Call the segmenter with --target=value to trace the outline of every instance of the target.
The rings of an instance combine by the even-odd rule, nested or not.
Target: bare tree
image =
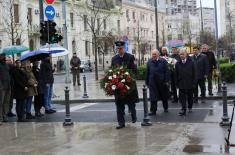
[[[232,11],[228,10],[226,18],[228,19],[229,23],[229,27],[230,39],[230,43],[232,43],[233,42],[234,34],[233,30],[234,28],[232,25],[233,20],[235,17]]]
[[[75,8],[74,7],[73,11],[84,20],[84,24],[85,31],[90,32],[92,36],[92,41],[93,49],[95,57],[95,77],[97,81],[98,79],[98,42],[97,42],[100,35],[100,34],[102,27],[105,23],[113,14],[111,8],[112,10],[114,4],[109,2],[108,0],[92,0],[90,1],[86,1],[85,9],[84,7],[83,10],[79,11]]]
[[[1,1],[0,6],[2,8],[3,18],[3,25],[4,29],[7,34],[9,39],[11,40],[11,44],[14,45],[19,41],[21,43],[25,41],[23,38],[23,33],[28,29],[25,29],[25,27],[27,28],[26,24],[23,22],[21,22],[26,20],[24,20],[20,21],[19,7],[18,4],[15,3],[15,0],[10,0],[4,1],[5,0]]]

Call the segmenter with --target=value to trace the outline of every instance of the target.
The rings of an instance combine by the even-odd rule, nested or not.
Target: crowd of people
[[[145,82],[149,89],[149,99],[151,104],[150,109],[149,115],[156,115],[158,107],[158,101],[162,100],[164,112],[168,113],[168,102],[169,98],[173,98],[172,103],[181,103],[182,108],[179,112],[178,116],[185,116],[187,112],[192,114],[193,103],[198,103],[198,87],[200,87],[201,95],[201,102],[205,104],[206,88],[206,84],[205,82],[207,78],[208,84],[208,95],[213,95],[212,90],[212,74],[215,69],[216,71],[216,61],[214,53],[208,49],[208,45],[205,44],[200,47],[198,46],[193,47],[193,55],[189,56],[186,48],[177,49],[177,47],[172,47],[172,52],[170,55],[167,47],[161,47],[161,52],[155,48],[151,52],[151,58],[148,60],[147,65],[146,77]],[[136,116],[135,103],[139,101],[137,89],[134,92],[127,95],[125,97],[119,98],[115,95],[115,101],[117,113],[118,127],[117,125],[116,129],[120,129],[125,127],[125,121],[124,117],[125,113],[125,104],[127,104],[132,117],[132,123],[136,123]],[[120,41],[115,42],[117,48],[118,54],[112,58],[112,67],[117,66],[125,66],[135,74],[136,69],[135,60],[134,56],[130,54],[125,52],[124,46],[125,42]]]
[[[44,59],[41,62],[39,68],[39,61],[31,62],[27,60],[23,61],[17,60],[13,63],[11,57],[1,53],[0,56],[0,117],[0,122],[8,122],[8,117],[13,117],[17,116],[17,122],[23,122],[40,117],[45,116],[42,112],[42,106],[45,110],[45,114],[51,114],[56,112],[56,110],[52,109],[51,102],[52,92],[54,79],[53,74],[54,71],[52,67],[50,54]],[[16,115],[12,112],[13,104],[13,99],[17,100],[16,101]],[[34,100],[34,107],[35,115],[33,115],[32,110],[32,104]]]
[[[172,95],[173,97],[172,103],[178,103],[178,101],[181,103],[182,107],[181,111],[179,113],[180,117],[186,115],[186,110],[190,113],[192,112],[193,103],[198,103],[198,86],[200,87],[201,95],[201,102],[205,103],[206,90],[206,86],[205,82],[207,78],[208,84],[208,95],[212,96],[212,74],[216,69],[216,61],[214,53],[208,49],[208,45],[205,44],[200,47],[198,46],[193,47],[193,55],[189,56],[187,49],[183,48],[177,50],[176,46],[172,48],[172,53],[170,56],[168,53],[168,49],[165,47],[162,48],[160,53],[157,49],[152,51],[151,55],[151,59],[147,62],[147,70],[146,83],[149,88],[150,92],[150,103],[151,101],[150,115],[156,115],[157,107],[157,101],[162,100],[164,112],[168,112],[168,100]],[[174,64],[168,64],[173,62],[168,62],[168,58],[174,59]],[[172,65],[172,67],[168,66]],[[188,102],[188,104],[185,103]]]

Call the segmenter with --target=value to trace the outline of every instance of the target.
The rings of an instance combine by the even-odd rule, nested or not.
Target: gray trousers
[[[1,89],[0,92],[0,121],[4,120],[3,119],[3,117],[7,117],[7,114],[9,110],[9,105],[11,94],[10,88],[9,90]]]
[[[73,84],[75,85],[76,84],[76,80],[77,80],[77,84],[80,84],[80,70],[79,69],[75,69],[72,71],[73,77]]]

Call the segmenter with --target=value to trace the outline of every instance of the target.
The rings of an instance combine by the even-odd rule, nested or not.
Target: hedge
[[[225,82],[230,83],[235,82],[235,64],[227,63],[222,63],[224,64],[220,64],[221,76],[221,80],[223,81],[227,81]]]
[[[223,57],[219,59],[219,63],[222,64],[229,63],[230,61],[231,60],[227,57]]]
[[[137,70],[137,74],[135,78],[138,80],[145,80],[146,70],[146,65],[140,65],[142,66],[138,66]]]

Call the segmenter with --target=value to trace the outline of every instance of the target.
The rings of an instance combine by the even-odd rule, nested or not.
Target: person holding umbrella
[[[56,112],[56,111],[52,109],[51,102],[53,87],[54,79],[53,75],[53,71],[51,61],[51,57],[49,56],[42,60],[40,67],[40,74],[42,78],[42,84],[44,95],[44,99],[45,113],[47,114],[51,114]]]
[[[16,110],[18,121],[19,122],[24,122],[26,121],[24,117],[25,112],[24,109],[26,104],[26,100],[28,96],[28,80],[29,80],[27,76],[24,71],[23,71],[21,67],[21,63],[20,60],[16,60],[15,63],[16,66],[14,68],[12,73],[14,82],[14,87],[13,91],[14,97],[16,100]]]

